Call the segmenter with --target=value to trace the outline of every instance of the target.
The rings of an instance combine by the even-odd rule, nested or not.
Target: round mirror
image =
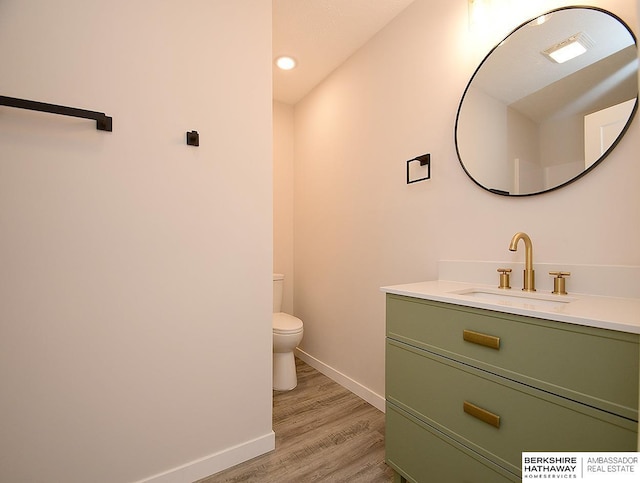
[[[455,131],[456,151],[463,168],[473,181],[483,188],[500,195],[523,196],[547,192],[565,185],[589,172],[610,153],[626,131],[637,109],[638,89],[638,61],[635,37],[623,20],[604,10],[590,7],[568,7],[554,10],[518,27],[487,55],[468,83],[458,109]]]

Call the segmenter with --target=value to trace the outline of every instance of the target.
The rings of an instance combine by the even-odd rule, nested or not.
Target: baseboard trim
[[[314,368],[350,391],[381,411],[385,413],[385,398],[328,365],[324,363],[300,349],[296,347],[295,355]]]
[[[170,470],[136,482],[137,483],[190,483],[214,474],[251,459],[271,451],[275,448],[275,433],[272,431],[265,435],[229,448]]]

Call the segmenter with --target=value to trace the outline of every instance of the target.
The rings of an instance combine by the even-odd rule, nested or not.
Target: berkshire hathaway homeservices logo
[[[640,453],[634,452],[600,452],[596,453],[586,452],[560,453],[554,452],[527,452],[522,454],[522,480],[572,480],[584,482],[603,483],[630,483],[640,481]]]

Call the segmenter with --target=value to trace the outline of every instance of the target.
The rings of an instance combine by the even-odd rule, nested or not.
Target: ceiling
[[[273,34],[272,47],[274,59],[282,55],[293,56],[299,64],[293,71],[282,71],[273,65],[273,99],[289,104],[296,103],[362,46],[414,0],[273,0]]]
[[[548,15],[545,23],[539,24],[533,21],[520,28],[505,42],[501,43],[501,48],[494,51],[474,78],[474,85],[479,87],[488,94],[508,105],[596,63],[626,48],[634,45],[634,39],[625,27],[615,17],[591,8],[575,8],[561,10]],[[584,54],[563,64],[557,64],[547,59],[541,52],[577,33],[586,34],[594,45]]]

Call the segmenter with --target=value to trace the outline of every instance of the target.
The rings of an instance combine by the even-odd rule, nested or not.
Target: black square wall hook
[[[186,132],[186,141],[187,145],[198,146],[199,146],[199,135],[197,131]]]

